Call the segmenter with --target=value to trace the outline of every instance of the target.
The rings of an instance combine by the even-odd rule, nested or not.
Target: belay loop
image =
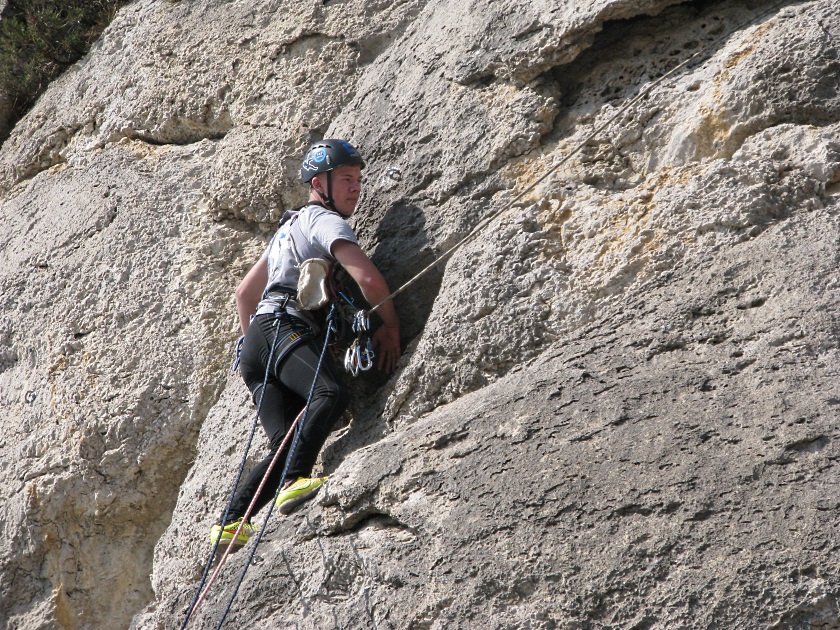
[[[354,376],[358,376],[360,371],[367,371],[372,368],[375,355],[370,339],[363,335],[359,335],[345,353],[344,368]]]

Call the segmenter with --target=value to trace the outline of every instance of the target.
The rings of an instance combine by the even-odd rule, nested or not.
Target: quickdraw
[[[370,327],[370,321],[368,313],[363,310],[357,310],[353,318],[352,327],[352,331],[357,334],[369,331]]]

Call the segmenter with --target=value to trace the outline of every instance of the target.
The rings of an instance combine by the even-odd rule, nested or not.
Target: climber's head
[[[365,165],[360,153],[348,142],[338,139],[326,139],[312,145],[307,152],[301,167],[301,176],[304,182],[309,183],[311,188],[310,200],[317,201],[345,216],[351,216],[358,201],[361,185],[361,170]]]

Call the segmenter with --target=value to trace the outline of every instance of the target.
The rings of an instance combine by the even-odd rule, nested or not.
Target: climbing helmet
[[[345,165],[357,165],[363,169],[365,164],[358,150],[345,140],[339,139],[324,139],[312,145],[305,155],[301,168],[301,178],[306,183],[311,182],[312,178],[319,174],[328,172]]]

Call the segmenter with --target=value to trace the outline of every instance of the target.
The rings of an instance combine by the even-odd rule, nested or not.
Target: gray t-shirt
[[[355,234],[344,218],[340,215],[321,206],[312,204],[306,206],[297,213],[296,217],[284,223],[277,231],[269,244],[265,253],[268,265],[268,279],[266,290],[278,290],[282,287],[294,289],[297,285],[300,273],[291,242],[293,240],[298,255],[301,261],[311,258],[323,258],[332,264],[335,260],[331,253],[332,244],[338,240],[346,240],[358,244]],[[256,314],[273,312],[278,305],[275,301],[267,298],[260,302]]]

